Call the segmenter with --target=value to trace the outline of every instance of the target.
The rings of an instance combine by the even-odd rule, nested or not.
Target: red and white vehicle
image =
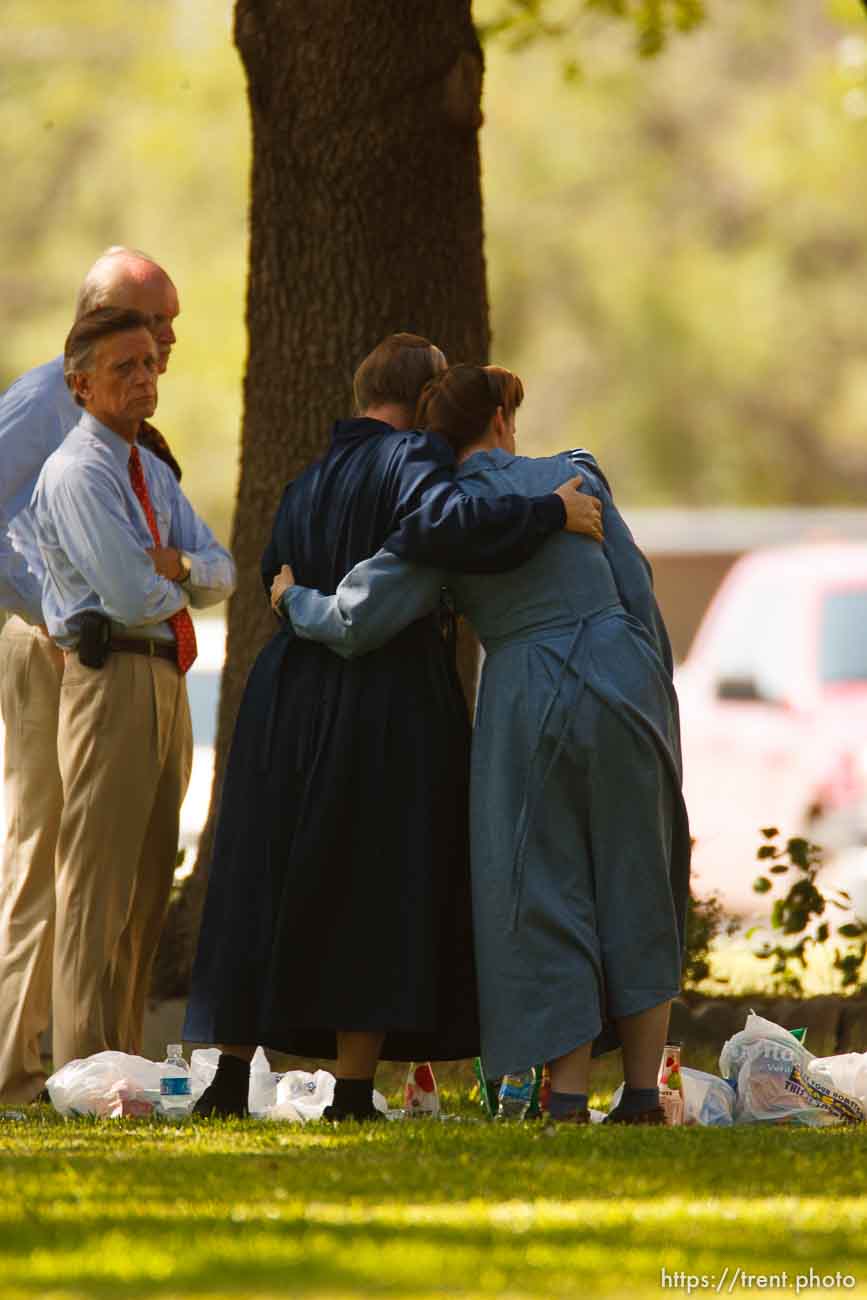
[[[783,837],[802,834],[825,847],[835,877],[849,889],[857,914],[867,916],[867,543],[816,543],[753,552],[735,563],[713,599],[677,677],[683,732],[685,792],[696,842],[693,863],[695,891],[701,895],[716,889],[729,909],[747,915],[768,911],[752,889],[761,827],[777,826]]]

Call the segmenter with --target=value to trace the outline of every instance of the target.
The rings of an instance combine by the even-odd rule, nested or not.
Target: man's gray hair
[[[106,305],[113,286],[123,275],[117,264],[117,259],[126,259],[144,262],[154,267],[165,275],[165,271],[155,259],[142,251],[119,245],[113,245],[104,250],[87,273],[78,293],[75,316],[76,320],[96,309]]]

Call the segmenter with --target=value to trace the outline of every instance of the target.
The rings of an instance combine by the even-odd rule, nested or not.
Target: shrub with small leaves
[[[823,852],[820,847],[800,837],[789,838],[781,848],[779,843],[780,831],[774,826],[761,831],[764,840],[757,852],[757,859],[766,865],[765,872],[754,881],[753,890],[760,894],[769,894],[776,883],[771,877],[779,878],[793,871],[794,875],[786,893],[773,899],[770,920],[771,927],[778,937],[776,942],[765,942],[756,950],[759,957],[773,961],[771,974],[778,988],[798,995],[804,991],[798,968],[805,970],[809,948],[831,942],[832,925],[824,917],[829,907],[850,911],[850,899],[845,891],[833,888],[824,893],[815,882],[823,863]],[[833,967],[839,973],[842,989],[867,989],[867,926],[853,920],[836,927],[836,936],[848,940],[859,940],[856,946],[833,947]],[[755,928],[747,932],[749,938],[757,932]]]
[[[725,912],[722,902],[716,894],[700,899],[690,892],[687,910],[686,939],[682,972],[683,987],[687,990],[693,989],[710,975],[710,951],[716,938],[722,933],[733,934],[738,927],[738,920]]]

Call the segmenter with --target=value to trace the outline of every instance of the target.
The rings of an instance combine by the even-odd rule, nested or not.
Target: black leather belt
[[[121,652],[139,654],[151,657],[165,658],[177,664],[177,653],[175,644],[167,641],[148,638],[112,638],[110,642],[110,649],[114,652]]]

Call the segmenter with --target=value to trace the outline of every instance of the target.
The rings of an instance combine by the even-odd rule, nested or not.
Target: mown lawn
[[[721,1293],[739,1295],[763,1289],[794,1295],[797,1276],[815,1276],[819,1285],[801,1286],[801,1295],[819,1294],[822,1277],[840,1272],[841,1284],[830,1293],[867,1297],[867,1132],[777,1129],[687,1130],[592,1129],[546,1132],[540,1125],[498,1126],[477,1121],[478,1111],[465,1101],[465,1073],[456,1072],[444,1100],[460,1119],[383,1124],[354,1130],[245,1122],[174,1127],[148,1121],[63,1121],[45,1106],[24,1121],[0,1120],[0,1295],[5,1300],[158,1297],[433,1297],[642,1297],[687,1293],[685,1286],[661,1286],[662,1270],[707,1278],[692,1294],[712,1295],[727,1269]],[[617,1071],[600,1076],[595,1103],[606,1100]]]

